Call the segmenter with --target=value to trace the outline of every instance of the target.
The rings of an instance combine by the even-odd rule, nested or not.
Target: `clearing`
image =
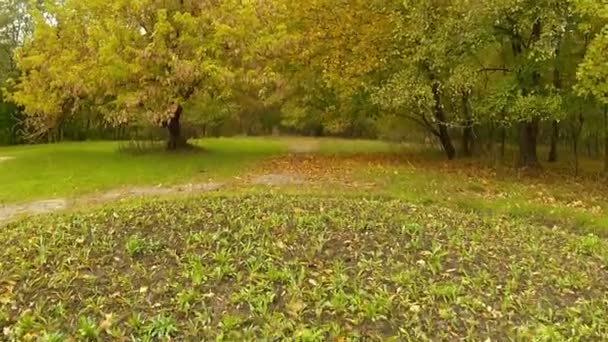
[[[219,181],[233,178],[260,160],[290,152],[295,153],[312,152],[317,151],[321,153],[338,153],[349,151],[370,153],[392,151],[399,147],[387,143],[372,141],[352,141],[335,139],[283,138],[212,138],[196,140],[194,144],[202,150],[171,153],[163,151],[154,151],[137,154],[122,153],[118,151],[120,143],[114,142],[88,142],[9,147],[0,147],[0,157],[13,159],[0,165],[0,178],[2,182],[0,189],[0,205],[37,200],[75,197],[93,193],[109,191],[124,187],[161,187],[195,183],[205,183],[211,180]]]

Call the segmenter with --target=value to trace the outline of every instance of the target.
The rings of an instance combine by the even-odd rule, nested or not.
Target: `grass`
[[[290,189],[291,193],[305,193],[313,191],[318,194],[327,193],[328,189],[353,195],[378,194],[401,198],[411,203],[423,204],[434,204],[490,216],[503,216],[529,220],[536,224],[565,229],[584,235],[591,233],[608,238],[608,184],[591,174],[579,177],[557,173],[548,168],[545,172],[536,175],[522,174],[512,168],[500,167],[489,167],[486,160],[458,160],[450,162],[427,153],[422,158],[419,152],[414,154],[405,147],[395,147],[396,152],[379,151],[375,153],[339,154],[324,153],[290,158],[281,158],[275,162],[261,167],[260,173],[269,173],[275,170],[304,175],[310,184],[305,191]]]
[[[159,184],[168,185],[190,182],[204,182],[210,179],[218,180],[236,176],[257,162],[266,158],[286,153],[292,147],[304,144],[313,144],[311,151],[327,154],[384,153],[399,150],[397,145],[375,141],[334,139],[284,138],[238,138],[203,139],[195,141],[195,145],[204,149],[202,152],[174,152],[156,151],[139,155],[120,152],[118,142],[90,142],[8,147],[0,147],[0,157],[14,158],[0,163],[0,177],[2,184],[0,191],[0,204],[61,197],[72,197],[127,186],[155,186]]]
[[[69,143],[0,148],[0,156],[13,157],[14,159],[0,163],[0,177],[2,184],[0,191],[0,203],[19,202],[29,200],[73,196],[126,186],[173,184],[184,182],[197,182],[234,176],[256,161],[285,151],[285,145],[278,141],[252,138],[233,138],[229,139],[205,139],[195,143],[206,150],[200,153],[190,152],[176,153],[160,152],[138,155],[125,154],[118,151],[118,142],[97,142]]]
[[[608,206],[607,187],[600,181],[548,173],[536,176],[519,175],[511,169],[486,169],[474,162],[455,162],[449,165],[442,162],[407,162],[386,166],[371,164],[366,168],[361,168],[359,179],[374,182],[377,186],[377,191],[402,198],[414,203],[428,204],[432,203],[453,208],[494,216],[516,217],[533,221],[538,224],[569,229],[580,234],[591,233],[608,237]]]
[[[517,340],[601,340],[608,337],[607,278],[608,244],[598,237],[576,235],[532,225],[522,221],[480,217],[436,206],[420,206],[385,197],[299,196],[217,195],[194,199],[135,202],[101,210],[18,222],[4,228],[0,262],[0,324],[9,340],[66,340],[71,336],[84,340],[161,340],[167,338],[182,340],[223,340],[232,341],[297,339],[301,341],[398,340],[500,340],[506,337]]]
[[[240,138],[201,141],[207,153],[132,155],[118,154],[110,143],[69,144],[0,149],[0,156],[11,155],[16,158],[0,165],[0,173],[8,173],[7,165],[30,165],[28,170],[13,169],[13,190],[24,194],[4,195],[19,199],[41,196],[24,180],[34,178],[59,160],[65,161],[53,174],[36,180],[41,187],[63,180],[56,193],[70,194],[129,184],[185,182],[240,175],[218,193],[181,198],[135,200],[67,214],[22,219],[1,228],[0,257],[0,340],[19,341],[128,341],[197,340],[397,341],[512,340],[517,341],[608,340],[608,247],[608,188],[596,179],[556,174],[551,170],[535,175],[521,174],[511,169],[488,167],[486,161],[462,160],[448,163],[429,154],[412,153],[411,147],[375,142],[332,139]],[[252,186],[249,180],[265,174],[297,175],[306,185]],[[293,146],[317,153],[286,155]],[[75,191],[73,186],[89,182],[99,185]],[[78,177],[61,178],[77,169]]]

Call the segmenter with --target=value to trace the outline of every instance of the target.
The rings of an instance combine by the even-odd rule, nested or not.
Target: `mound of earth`
[[[477,216],[438,207],[419,207],[391,198],[289,196],[227,196],[211,195],[193,199],[128,202],[113,208],[53,217],[42,217],[14,222],[3,228],[0,244],[0,331],[5,340],[109,340],[118,341],[171,339],[189,341],[224,339],[233,341],[298,339],[303,341],[468,340],[606,340],[608,336],[608,269],[608,244],[595,236],[578,236],[513,220]]]

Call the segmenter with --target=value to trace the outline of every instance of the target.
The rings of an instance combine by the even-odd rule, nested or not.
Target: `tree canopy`
[[[142,123],[168,128],[171,148],[184,143],[180,130],[180,118],[196,108],[209,108],[207,123],[231,112],[245,122],[251,117],[278,111],[281,125],[308,132],[331,133],[371,131],[388,118],[403,118],[411,129],[428,133],[437,140],[448,158],[471,155],[483,131],[493,140],[496,129],[512,130],[517,137],[521,166],[538,166],[537,144],[545,126],[550,124],[551,154],[555,157],[563,121],[582,124],[585,114],[591,121],[597,114],[595,103],[608,103],[608,88],[605,50],[608,45],[608,10],[605,4],[591,0],[490,0],[481,2],[461,0],[364,0],[342,1],[316,0],[297,2],[282,0],[216,1],[154,0],[74,1],[46,1],[26,11],[34,26],[32,35],[20,35],[13,47],[19,46],[14,63],[20,74],[16,73],[10,99],[24,107],[29,135],[35,138],[85,112],[95,112],[111,125]],[[454,136],[462,137],[461,151],[454,145]]]

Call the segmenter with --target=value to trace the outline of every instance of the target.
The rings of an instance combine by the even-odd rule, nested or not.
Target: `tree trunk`
[[[539,127],[539,118],[533,118],[528,121],[521,122],[519,129],[519,155],[518,166],[522,168],[536,168],[540,167],[537,154],[537,142]],[[527,95],[540,86],[541,80],[541,75],[539,70],[533,70],[529,78],[520,71],[519,78],[526,81],[521,84],[524,95]],[[533,24],[529,45],[539,41],[542,35],[542,24],[539,18]],[[519,52],[514,54],[517,55],[521,54],[521,48],[526,45],[518,40]]]
[[[504,160],[505,154],[506,136],[506,127],[503,126],[501,129],[501,145],[500,154],[501,160]]]
[[[490,122],[488,131],[486,149],[490,154],[490,156],[495,156],[494,150],[495,146],[495,138],[494,134],[495,130],[494,122]]]
[[[573,131],[573,148],[575,163],[575,175],[578,176],[579,172],[579,141],[582,130],[584,123],[584,117],[581,110],[578,117],[578,122],[575,121]]]
[[[558,158],[558,144],[560,133],[559,121],[555,120],[552,123],[552,132],[550,146],[550,150],[548,158],[548,162],[556,162]]]
[[[597,159],[600,155],[600,141],[599,134],[596,132],[594,135],[595,142],[594,147],[594,152],[593,157]]]
[[[435,81],[432,88],[435,102],[434,115],[438,122],[438,135],[443,149],[446,154],[447,158],[450,160],[454,159],[456,155],[456,151],[452,143],[451,138],[449,134],[449,130],[446,121],[446,117],[441,101],[441,96],[439,86]]]
[[[168,149],[171,150],[175,150],[180,148],[185,147],[186,143],[182,136],[181,131],[180,119],[183,109],[179,104],[175,111],[174,116],[170,119],[166,125],[169,134]]]
[[[537,149],[537,141],[539,126],[539,119],[533,119],[530,121],[520,123],[519,134],[519,155],[518,166],[522,168],[537,168],[541,166],[538,160]]]
[[[604,106],[604,171],[607,175],[608,173],[608,106]]]
[[[578,144],[578,138],[575,138],[573,142],[573,148],[575,164],[575,175],[578,176],[579,172],[579,163]]]
[[[466,158],[472,156],[473,134],[473,122],[470,109],[469,102],[469,96],[468,92],[463,92],[462,97],[462,102],[464,118],[465,118],[463,131],[462,142],[462,146],[463,154]]]
[[[472,123],[468,122],[464,128],[463,131],[462,143],[463,155],[466,157],[471,157],[472,155],[473,141],[473,131],[472,126],[471,128]]]
[[[552,132],[550,146],[550,150],[548,158],[548,162],[556,162],[558,158],[558,143],[560,135],[560,130],[559,123],[556,119],[552,123]],[[561,75],[560,71],[558,67],[558,57],[560,56],[561,48],[561,34],[558,34],[557,44],[555,53],[556,55],[555,63],[553,73],[553,84],[555,88],[560,92],[562,88],[562,82]]]
[[[449,160],[453,160],[454,159],[456,155],[456,151],[451,141],[447,127],[443,124],[439,126],[440,134],[440,141],[442,145],[443,149],[446,154],[446,155]]]

